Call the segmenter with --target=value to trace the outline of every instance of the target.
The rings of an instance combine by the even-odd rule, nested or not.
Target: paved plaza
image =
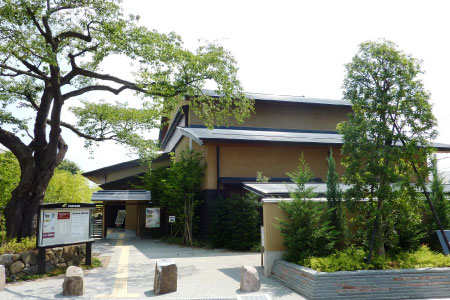
[[[273,299],[282,299],[291,300],[304,298],[288,288],[269,278],[264,277],[260,264],[260,253],[243,253],[197,248],[184,247],[162,243],[156,240],[136,238],[134,232],[116,232],[110,234],[107,240],[94,242],[93,252],[98,255],[104,264],[103,268],[98,268],[85,273],[85,296],[73,297],[62,296],[62,288],[63,276],[27,282],[20,282],[7,285],[5,291],[0,293],[0,299],[53,299],[64,298],[87,299],[143,299],[147,298],[164,299],[235,299],[239,296],[253,296],[256,300],[258,295],[265,295]],[[164,258],[174,258],[178,267],[178,292],[156,296],[153,291],[154,272],[156,260]],[[257,267],[261,281],[261,291],[254,293],[241,293],[239,289],[240,285],[240,268],[243,264]]]

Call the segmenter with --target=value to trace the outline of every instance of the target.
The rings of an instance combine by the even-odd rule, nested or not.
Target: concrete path
[[[93,252],[98,253],[106,266],[92,270],[85,274],[85,295],[73,299],[143,299],[147,298],[164,299],[235,299],[239,296],[253,296],[265,294],[274,299],[299,300],[304,298],[286,287],[271,279],[264,277],[263,271],[260,267],[260,254],[250,253],[244,253],[183,247],[162,243],[156,240],[135,238],[133,232],[112,232],[106,241],[94,243]],[[46,299],[69,298],[62,296],[62,288],[63,276],[22,283],[8,284],[5,291],[0,293],[0,299]],[[155,296],[153,292],[153,285],[155,262],[161,258],[174,258],[178,267],[178,292]],[[240,273],[240,267],[245,264],[257,267],[260,274],[261,288],[260,292],[243,294],[239,291]]]

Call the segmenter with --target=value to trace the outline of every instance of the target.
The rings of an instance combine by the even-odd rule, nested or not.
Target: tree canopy
[[[343,181],[354,185],[351,191],[351,197],[358,199],[368,198],[373,208],[369,218],[376,229],[372,232],[376,238],[377,254],[384,255],[384,240],[385,222],[390,210],[384,204],[396,198],[403,188],[410,189],[410,181],[417,181],[421,186],[428,174],[427,160],[433,150],[429,143],[436,137],[436,121],[432,113],[429,94],[425,89],[420,78],[422,71],[418,60],[402,52],[391,42],[382,40],[374,42],[366,42],[361,44],[358,52],[346,67],[346,76],[344,82],[344,99],[352,103],[353,113],[348,116],[348,120],[338,125],[338,131],[343,134],[344,143],[342,150],[344,157],[342,162],[346,169]]]
[[[8,236],[19,237],[33,235],[36,224],[37,205],[42,202],[45,190],[56,166],[63,160],[68,148],[61,133],[61,128],[66,128],[84,139],[88,148],[99,141],[110,140],[130,146],[143,156],[153,155],[157,149],[156,142],[144,138],[142,134],[158,126],[162,116],[167,116],[182,98],[191,101],[190,108],[209,126],[240,122],[252,112],[252,101],[244,96],[237,74],[236,62],[231,54],[221,46],[214,43],[205,43],[193,52],[185,48],[180,37],[174,33],[163,34],[138,25],[139,16],[124,16],[117,0],[5,0],[0,3],[0,142],[16,156],[20,164],[22,176],[7,209],[7,215],[12,221],[7,221]],[[101,91],[113,96],[126,90],[132,91],[141,97],[141,106],[133,108],[122,102],[94,102],[87,100],[90,92]],[[106,58],[114,55],[125,56],[131,59],[136,68],[132,79],[128,79],[121,69],[115,75],[102,72],[102,63]],[[81,104],[70,109],[77,119],[75,123],[70,122],[64,105],[81,96],[85,99]],[[202,89],[206,83],[213,85],[220,97],[208,97]]]

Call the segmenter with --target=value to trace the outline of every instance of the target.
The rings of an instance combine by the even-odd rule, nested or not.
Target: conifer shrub
[[[280,202],[279,206],[287,215],[289,219],[287,221],[279,219],[279,228],[281,233],[284,238],[284,244],[287,249],[285,256],[286,260],[296,263],[301,260],[311,256],[323,256],[328,255],[333,252],[336,240],[336,232],[330,224],[329,217],[330,213],[327,205],[310,200],[316,195],[311,188],[306,188],[305,185],[314,175],[305,160],[303,154],[299,157],[299,164],[297,170],[288,174],[293,182],[297,183],[297,189],[291,193],[292,202]]]

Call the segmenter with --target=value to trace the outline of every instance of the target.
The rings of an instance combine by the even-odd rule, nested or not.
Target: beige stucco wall
[[[273,145],[255,144],[220,144],[219,149],[220,177],[256,177],[256,172],[263,172],[263,175],[270,178],[281,177],[288,177],[286,173],[296,170],[298,163],[299,156],[303,153],[308,164],[316,177],[326,181],[327,165],[326,159],[328,155],[329,147],[325,145],[321,146],[291,145],[271,144]],[[203,153],[206,162],[205,179],[202,185],[202,189],[217,189],[217,144],[209,144],[199,145],[193,140],[192,145],[193,149]],[[176,157],[178,157],[180,152],[189,146],[189,138],[183,137],[175,148]],[[340,151],[338,147],[333,147],[333,152],[336,162],[338,173],[342,174],[344,170],[340,163],[341,161]]]
[[[137,203],[126,203],[126,210],[125,225],[125,229],[137,230],[137,217],[138,207]]]
[[[216,145],[200,145],[193,141],[192,142],[192,149],[201,153],[202,153],[205,159],[206,166],[205,171],[205,176],[204,180],[202,184],[202,189],[216,189],[217,185],[217,181],[216,179],[217,175]],[[175,157],[179,157],[180,153],[185,149],[189,148],[189,138],[183,136],[180,141],[176,146],[174,150]]]
[[[325,145],[321,146],[291,145],[271,144],[272,145],[256,144],[228,144],[224,145],[220,145],[220,177],[256,177],[256,172],[263,172],[263,175],[269,177],[288,177],[286,173],[296,170],[298,163],[299,156],[303,153],[305,158],[311,169],[314,173],[315,177],[320,177],[324,182],[326,179],[327,167],[327,163],[326,159],[328,155],[329,147]],[[338,173],[343,174],[343,168],[340,164],[341,160],[338,147],[334,147],[333,152],[336,162]],[[211,161],[215,162],[215,158]],[[207,187],[212,189],[212,186]]]
[[[287,215],[279,208],[278,203],[268,202],[270,203],[265,202],[263,205],[263,213],[264,235],[264,251],[283,251],[287,249],[283,244],[283,239],[281,235],[280,231],[277,227],[280,222],[276,219],[288,220]]]
[[[88,178],[92,181],[98,184],[102,184],[121,179],[127,177],[145,172],[148,170],[147,166],[135,166],[137,167],[133,167],[120,170],[97,176],[89,176]]]
[[[324,130],[331,131],[335,131],[338,123],[346,119],[346,115],[352,111],[349,107],[325,106],[319,106],[300,104],[262,103],[258,101],[255,105],[255,113],[249,118],[245,120],[243,124],[233,124],[237,126],[273,128],[294,129]],[[190,111],[189,124],[203,124],[199,118]]]

